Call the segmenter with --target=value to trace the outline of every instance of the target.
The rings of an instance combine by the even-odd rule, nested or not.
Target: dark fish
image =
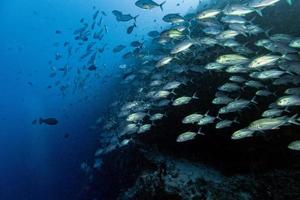
[[[105,48],[107,45],[106,43],[105,46],[104,44],[102,48],[98,48],[98,52],[101,53],[103,53],[105,49]]]
[[[65,135],[64,133],[64,138],[66,138],[66,139],[70,137],[70,134],[66,133]]]
[[[58,60],[63,57],[57,52],[55,55],[55,59]]]
[[[88,26],[88,25],[86,22],[83,27],[76,29],[73,33],[74,35],[78,34],[82,34],[86,29]]]
[[[107,16],[107,14],[103,11],[101,11],[102,15]]]
[[[163,5],[167,2],[165,1],[160,4],[157,3],[151,0],[139,0],[135,2],[135,5],[140,8],[145,9],[151,10],[152,9],[156,7],[160,7],[160,8],[163,12]]]
[[[79,58],[82,59],[83,59],[90,55],[92,52],[93,51],[89,50],[84,53],[86,54],[84,54]]]
[[[95,63],[96,59],[97,51],[95,51],[90,58],[88,62],[88,64],[92,64]]]
[[[101,35],[98,39],[101,41],[103,39],[104,35]]]
[[[121,12],[117,10],[114,10],[112,11],[113,15],[117,16],[115,17],[122,15],[122,12]]]
[[[89,71],[95,71],[97,68],[94,64],[90,66],[87,68]]]
[[[121,12],[117,10],[113,10],[112,12],[114,16],[115,16],[117,21],[125,22],[128,21],[132,20],[136,21],[136,18],[140,15],[136,15],[134,18],[132,15],[128,14],[124,14]]]
[[[100,28],[103,20],[102,15],[98,23],[97,24]]]
[[[122,58],[127,59],[133,56],[133,53],[132,52],[129,52],[125,53],[122,57]]]
[[[72,46],[69,46],[68,49],[68,56],[70,57],[72,53]]]
[[[55,118],[45,118],[47,119],[40,118],[39,120],[39,124],[41,124],[54,125],[58,124],[58,120]]]
[[[138,41],[133,41],[132,43],[131,41],[131,46],[134,47],[140,47],[144,44]]]
[[[91,29],[94,30],[96,23],[95,21],[94,21],[91,26]]]
[[[150,31],[148,34],[148,36],[154,38],[159,36],[161,34],[157,31]]]
[[[97,17],[99,13],[99,10],[98,10],[94,13],[93,18],[94,21]]]
[[[64,47],[68,46],[70,43],[66,41],[64,44]]]
[[[133,30],[136,26],[135,22],[133,25],[127,28],[127,34],[131,34],[133,31]]]
[[[113,48],[113,52],[116,53],[121,51],[127,46],[121,45],[119,45]]]
[[[61,34],[62,32],[60,30],[56,30],[56,34]]]

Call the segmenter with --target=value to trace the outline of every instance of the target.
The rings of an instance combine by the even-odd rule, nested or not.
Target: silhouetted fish
[[[39,120],[39,124],[41,124],[54,125],[58,124],[58,120],[55,118],[45,118],[47,119],[40,118]]]

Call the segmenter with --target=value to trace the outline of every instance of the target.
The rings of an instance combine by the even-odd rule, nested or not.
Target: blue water
[[[111,49],[118,44],[130,44],[131,41],[144,38],[149,30],[158,30],[167,25],[160,20],[165,13],[175,12],[184,13],[199,2],[194,0],[177,7],[176,3],[182,3],[182,0],[170,1],[165,5],[165,11],[161,12],[159,8],[151,11],[145,11],[137,8],[132,0],[41,0],[1,0],[0,5],[0,89],[1,93],[0,104],[0,198],[5,200],[76,199],[87,179],[80,169],[80,164],[85,161],[91,161],[97,145],[97,132],[89,129],[100,116],[104,115],[107,110],[107,106],[113,99],[117,82],[118,65],[124,62],[119,54],[113,54]],[[108,48],[103,54],[98,62],[106,65],[106,69],[101,69],[102,77],[91,76],[84,91],[75,93],[69,92],[63,97],[58,89],[53,86],[54,81],[61,80],[65,82],[71,81],[73,74],[69,74],[69,81],[59,76],[54,79],[49,77],[50,71],[49,61],[54,59],[54,55],[60,49],[52,45],[56,42],[73,41],[73,31],[81,26],[79,21],[83,16],[90,24],[93,12],[93,6],[106,12],[108,16],[104,18],[104,22],[108,27],[108,33],[101,42],[108,44]],[[126,29],[131,23],[118,23],[110,12],[115,9],[134,15],[140,14],[137,23],[137,27],[131,35],[126,34]],[[32,125],[31,121],[40,117],[56,117],[59,121],[58,126]],[[64,57],[59,65],[69,62],[74,69],[82,64],[77,59],[67,61]],[[104,74],[112,74],[107,79],[103,82]],[[56,29],[63,32],[59,35],[55,34]],[[53,89],[47,89],[47,85],[52,85]],[[70,138],[64,138],[64,134],[69,134]],[[158,23],[153,23],[153,19],[157,19]]]

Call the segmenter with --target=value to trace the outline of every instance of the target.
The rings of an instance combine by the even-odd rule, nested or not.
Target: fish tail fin
[[[250,103],[251,102],[255,104],[259,104],[258,103],[255,99],[256,99],[256,96],[255,96],[251,99]]]
[[[134,21],[136,22],[137,17],[139,17],[139,15],[135,15],[137,16],[133,17]]]
[[[147,116],[151,116],[150,111],[149,109],[146,114]]]
[[[199,99],[199,97],[197,97],[197,92],[195,92],[192,97],[194,99]]]
[[[190,29],[192,25],[191,21],[188,21],[187,28],[188,33],[189,37],[191,33],[191,29]]]
[[[263,16],[262,13],[262,9],[255,9],[256,13],[260,16],[262,17]]]
[[[208,109],[204,115],[205,116],[207,116],[209,114],[209,110]]]
[[[163,5],[167,2],[165,1],[160,4],[159,5],[159,6],[162,12],[163,10]]]
[[[239,117],[235,117],[233,121],[235,123],[239,124],[241,123],[237,120],[238,118]]]
[[[286,108],[282,111],[289,113],[290,113],[290,110],[289,112],[288,107],[284,107]]]
[[[176,90],[174,88],[171,92],[172,94],[177,95],[174,91]]]
[[[168,117],[167,113],[166,111],[163,115],[163,116]]]
[[[201,125],[197,132],[197,134],[202,135],[206,135],[202,132],[201,131],[202,128]]]
[[[41,118],[39,118],[39,124],[42,124],[44,120]]]
[[[299,124],[296,120],[298,119],[296,119],[298,115],[299,114],[296,114],[294,115],[290,118],[288,119],[288,123],[298,125],[300,125],[300,122]]]
[[[193,78],[192,78],[188,81],[191,82],[193,85],[194,83]],[[187,83],[183,84],[186,85],[187,85]]]
[[[272,27],[270,28],[265,31],[265,35],[268,37],[270,37],[270,31],[274,28]]]

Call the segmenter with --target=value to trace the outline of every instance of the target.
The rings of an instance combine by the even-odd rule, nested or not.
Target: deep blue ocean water
[[[108,104],[113,101],[114,89],[118,83],[114,81],[118,74],[117,66],[123,63],[121,54],[113,54],[111,49],[118,44],[128,44],[134,40],[145,38],[147,33],[151,30],[167,26],[161,19],[165,13],[176,12],[184,14],[193,6],[197,6],[198,0],[189,0],[180,6],[176,6],[177,2],[182,4],[183,0],[167,1],[164,12],[158,8],[147,12],[136,7],[133,0],[68,0],[64,1],[54,0],[1,0],[0,5],[0,89],[1,93],[0,104],[0,199],[11,200],[31,200],[76,199],[81,190],[86,178],[79,167],[82,162],[92,159],[97,145],[97,133],[89,129],[101,115],[105,117]],[[92,76],[83,91],[74,94],[70,92],[63,97],[59,89],[53,86],[54,79],[49,77],[50,71],[49,61],[54,59],[55,53],[60,49],[52,45],[56,42],[62,43],[69,40],[72,44],[73,31],[81,26],[79,22],[82,17],[91,22],[92,15],[95,11],[94,7],[107,13],[104,22],[108,28],[108,33],[101,42],[107,44],[108,49],[104,51],[98,62],[107,66],[101,70],[101,77]],[[123,23],[117,22],[111,13],[112,10],[117,10],[134,15],[140,15],[137,21],[137,27],[131,35],[126,34],[126,30],[130,23]],[[56,117],[59,121],[58,126],[33,125],[31,121],[41,117]],[[82,64],[77,59],[67,60],[74,69]],[[54,80],[69,81],[59,76]],[[64,57],[58,65],[62,65],[67,61]],[[63,34],[55,34],[55,30],[60,30]],[[47,89],[47,85],[52,85],[52,89]],[[69,138],[65,138],[64,134],[70,134]],[[72,78],[73,75],[71,71],[68,76]],[[156,24],[152,21],[157,18]]]

